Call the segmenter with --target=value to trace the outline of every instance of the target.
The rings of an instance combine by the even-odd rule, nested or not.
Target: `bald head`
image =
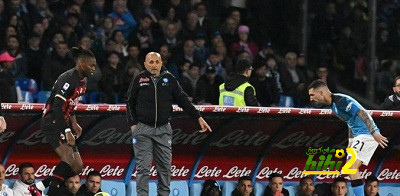
[[[144,64],[146,69],[154,76],[159,76],[161,72],[162,62],[161,56],[159,53],[155,52],[149,52],[146,56],[146,58]]]

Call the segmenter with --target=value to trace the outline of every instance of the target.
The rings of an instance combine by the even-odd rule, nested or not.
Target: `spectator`
[[[221,36],[227,47],[227,48],[231,48],[231,45],[238,39],[238,35],[236,30],[238,26],[238,24],[231,18],[229,17],[225,19],[225,23],[222,25],[221,32]]]
[[[19,165],[18,175],[19,173],[19,179],[14,183],[13,188],[14,196],[25,196],[29,195],[36,196],[32,191],[31,193],[29,189],[28,191],[29,186],[34,184],[35,176],[35,171],[34,167],[31,163],[27,162],[24,162]]]
[[[189,68],[187,71],[183,72],[182,76],[179,81],[184,91],[188,96],[190,101],[193,101],[194,91],[195,93],[196,89],[197,82],[199,78],[199,69],[198,65],[194,64],[190,64]]]
[[[26,48],[24,53],[26,54],[28,72],[27,73],[27,77],[29,78],[33,78],[36,82],[36,83],[40,85],[41,83],[41,74],[44,61],[46,54],[46,53],[45,49],[41,47],[41,37],[37,34],[32,34],[29,39],[28,42],[28,47]]]
[[[222,67],[225,69],[227,74],[234,72],[234,68],[233,59],[228,55],[227,54],[227,49],[224,42],[221,40],[222,41],[217,41],[214,45],[214,50],[218,53]]]
[[[156,38],[158,37],[157,32],[155,32],[153,25],[153,21],[150,15],[148,15],[148,14],[141,17],[139,23],[139,27],[134,31],[130,37],[129,42],[132,43],[139,43],[140,49],[141,47],[140,56],[145,56],[152,48]]]
[[[248,79],[251,75],[253,69],[250,60],[242,59],[237,62],[236,67],[236,73],[229,75],[225,83],[221,84],[219,88],[220,90],[219,105],[238,106],[259,106],[259,104],[256,97],[256,93],[254,88],[248,81]]]
[[[282,87],[282,85],[280,81],[280,75],[278,70],[277,61],[274,55],[269,55],[271,56],[267,56],[266,61],[266,63],[268,67],[267,77],[271,77],[275,79],[276,85],[278,89],[280,94],[283,92]]]
[[[210,19],[208,18],[207,13],[207,8],[205,3],[204,2],[200,2],[194,5],[194,9],[198,17],[198,21],[197,26],[201,29],[199,30],[205,34],[205,39],[208,41],[213,30],[213,26]]]
[[[117,29],[117,28],[114,21],[110,16],[107,16],[103,18],[101,24],[97,29],[96,33],[97,37],[97,39],[100,39],[102,43],[102,47],[105,48],[106,44],[106,40],[111,38],[112,33]]]
[[[391,95],[385,98],[384,102],[380,105],[380,109],[385,110],[400,110],[400,76],[397,76],[394,80],[393,86],[392,88],[394,93]]]
[[[205,33],[203,32],[202,32],[200,27],[198,24],[198,16],[196,12],[195,11],[191,11],[186,14],[186,23],[185,21],[181,34],[182,32],[182,37],[185,39],[191,39],[195,38],[196,34],[201,33]]]
[[[216,69],[213,65],[209,65],[206,67],[205,74],[201,75],[197,83],[194,99],[194,103],[201,105],[218,105],[219,93],[219,87],[223,82],[224,84],[224,79],[219,75],[216,73]]]
[[[364,189],[365,195],[366,196],[379,196],[379,180],[374,176],[368,176],[366,180]]]
[[[129,11],[126,6],[127,1],[125,0],[115,0],[113,3],[113,11],[107,16],[110,16],[114,21],[118,28],[123,32],[125,39],[128,39],[129,34],[134,30],[137,24],[136,20],[134,18]]]
[[[13,195],[13,191],[12,189],[7,186],[9,185],[4,184],[5,180],[5,169],[3,165],[1,163],[0,166],[0,195],[5,196],[13,196],[14,194]]]
[[[264,193],[264,196],[289,196],[289,193],[287,189],[283,188],[283,178],[281,174],[277,173],[272,173],[269,178],[269,183]]]
[[[6,40],[8,54],[15,58],[13,72],[15,78],[25,78],[28,71],[27,65],[27,61],[26,56],[23,52],[22,49],[22,44],[21,46],[20,41],[16,36],[10,35]]]
[[[317,74],[316,72],[317,78],[318,79],[320,79],[327,84],[329,89],[331,89],[332,92],[337,92],[337,88],[335,79],[329,74],[328,69],[327,67],[322,65],[317,70]]]
[[[125,39],[122,31],[118,29],[114,31],[113,32],[111,38],[115,43],[115,45],[113,51],[117,52],[121,60],[124,56],[125,57],[128,55],[127,50],[127,43],[126,39]]]
[[[304,176],[306,177],[301,178],[298,188],[298,190],[299,196],[317,196],[314,192],[315,188],[313,178],[309,176]]]
[[[220,187],[217,181],[209,179],[206,179],[203,185],[202,191],[200,196],[222,196],[221,188]]]
[[[70,69],[73,68],[74,64],[74,60],[68,55],[67,56],[68,51],[68,47],[67,43],[63,42],[59,42],[57,46],[55,51],[52,52],[45,62],[43,66],[42,76],[43,86],[43,90],[51,90],[52,87],[56,80],[61,74]]]
[[[138,44],[135,44],[133,43],[128,45],[127,50],[128,56],[123,60],[122,64],[128,67],[128,66],[133,67],[137,69],[137,71],[141,71],[143,70],[142,65],[143,61],[141,56],[140,55],[140,48]]]
[[[346,181],[343,177],[337,177],[334,181],[331,187],[332,195],[333,196],[346,196],[346,195],[348,191]]]
[[[313,71],[310,71],[310,66],[307,61],[306,56],[305,57],[304,53],[300,53],[297,59],[297,63],[296,68],[299,69],[301,73],[302,73],[305,78],[305,84],[307,85],[313,81],[315,76],[314,75]]]
[[[100,173],[98,171],[94,170],[90,172],[89,172],[87,176],[85,184],[82,184],[76,194],[76,196],[92,196],[96,194],[97,193],[102,192],[101,189],[101,182],[102,178]]]
[[[117,53],[114,52],[109,54],[108,59],[108,63],[102,70],[102,77],[100,82],[100,86],[101,90],[104,94],[104,101],[107,103],[114,103],[112,104],[119,103],[122,99],[123,95],[122,88],[122,82],[123,72],[124,70],[121,65],[119,61],[120,61],[119,57]]]
[[[381,103],[384,101],[385,97],[392,93],[392,86],[395,76],[392,70],[392,61],[390,60],[386,60],[381,62],[383,63],[381,64],[379,69],[375,73],[375,96],[379,103]]]
[[[281,66],[279,70],[281,83],[282,84],[283,94],[287,96],[289,96],[293,98],[296,106],[298,107],[303,105],[303,100],[304,98],[305,100],[307,91],[305,83],[306,81],[304,76],[301,71],[297,68],[296,69],[297,59],[297,55],[292,52],[288,52],[285,57],[287,61],[287,63],[286,64]]]
[[[11,56],[8,52],[3,52],[0,56],[0,65],[1,63],[0,72],[0,100],[4,103],[15,103],[18,101],[16,87],[15,82],[15,78],[12,72],[12,69],[14,65],[14,62],[15,58]]]
[[[209,49],[205,44],[206,44],[206,38],[204,33],[198,33],[195,38],[194,43],[195,41],[195,48],[194,55],[200,58],[202,64],[204,64],[207,59],[207,58],[209,55],[210,50]]]
[[[177,23],[171,22],[167,22],[164,28],[162,28],[163,30],[163,34],[164,36],[159,41],[161,45],[164,44],[168,45],[168,46],[171,50],[175,50],[177,45],[180,44],[180,40],[177,35],[178,35],[178,31],[179,31]]]
[[[250,31],[249,27],[245,25],[241,25],[238,29],[239,40],[238,42],[234,42],[231,47],[231,55],[234,56],[241,50],[245,50],[245,51],[249,52],[253,59],[255,58],[259,51],[258,48],[255,43],[251,41],[249,35]]]
[[[171,61],[180,67],[184,64],[185,61],[188,61],[193,64],[197,64],[197,65],[201,64],[201,60],[196,56],[194,54],[195,45],[193,40],[189,39],[183,42],[183,52],[178,52],[172,57]],[[175,77],[179,78],[182,76],[180,75],[176,76]],[[181,69],[180,71],[182,73],[183,73]]]
[[[266,63],[263,64],[255,68],[255,72],[250,79],[250,83],[254,86],[256,93],[257,100],[258,100],[261,106],[268,107],[275,107],[278,105],[280,96],[278,87],[277,87],[275,79],[272,75],[268,74],[269,68]]]
[[[251,179],[249,176],[243,176],[239,178],[237,186],[232,193],[232,196],[253,196],[255,195],[253,191],[253,187]]]
[[[205,66],[202,68],[200,73],[203,74],[204,74],[206,69],[208,66],[212,66],[214,67],[217,74],[225,80],[227,77],[227,72],[225,68],[223,66],[221,62],[221,57],[222,57],[217,51],[213,50],[208,57],[205,63]]]
[[[142,18],[146,15],[148,15],[153,22],[158,23],[159,19],[160,19],[160,15],[158,11],[152,7],[152,4],[153,0],[141,0],[141,5],[137,7],[137,8],[134,12],[136,18]]]
[[[171,23],[175,25],[176,26],[176,30],[177,32],[181,30],[182,28],[182,23],[180,19],[178,17],[176,12],[176,8],[172,6],[169,6],[167,9],[167,11],[163,17],[163,19],[159,21],[160,25],[162,29],[165,29],[167,25]]]

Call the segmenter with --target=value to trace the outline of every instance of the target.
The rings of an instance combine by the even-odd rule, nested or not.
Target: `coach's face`
[[[153,52],[151,52],[146,55],[146,59],[144,63],[146,69],[154,76],[159,76],[161,71],[162,63],[161,56],[159,53]]]

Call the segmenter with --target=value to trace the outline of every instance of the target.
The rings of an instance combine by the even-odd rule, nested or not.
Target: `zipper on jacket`
[[[158,127],[157,126],[157,122],[158,118],[157,117],[158,111],[157,96],[157,85],[158,81],[157,79],[154,85],[155,87],[155,91],[154,89],[155,93],[155,122],[154,126],[155,124],[154,128]]]

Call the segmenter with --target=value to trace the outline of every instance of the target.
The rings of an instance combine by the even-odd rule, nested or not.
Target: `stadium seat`
[[[17,179],[5,179],[4,184],[8,185],[8,187],[12,189],[13,186],[16,180]]]
[[[226,181],[224,184],[223,188],[222,189],[222,195],[231,195],[233,190],[234,190],[236,186],[236,182],[234,182]]]
[[[260,196],[264,195],[264,190],[265,192],[266,185],[264,185],[260,183],[257,182],[256,184],[255,182],[254,189],[255,196]]]
[[[291,96],[287,96],[281,95],[280,98],[278,105],[280,107],[294,107],[294,100]]]
[[[113,181],[109,180],[102,180],[101,183],[101,190],[108,193],[112,196],[124,196],[126,195],[125,190],[126,192],[125,184],[122,182]]]
[[[33,103],[33,94],[29,91],[21,91],[21,99],[18,100],[18,102],[27,103]]]
[[[285,186],[283,187],[289,191],[289,195],[296,195],[297,191],[297,186]]]
[[[189,195],[190,196],[199,196],[201,193],[203,186],[203,184],[201,183],[193,183],[190,188]]]
[[[94,91],[90,93],[89,102],[90,104],[94,104],[98,103],[100,95],[99,92],[95,91]]]
[[[30,91],[32,94],[36,94],[37,92],[38,87],[37,83],[34,79],[30,78],[19,78],[17,79],[16,80],[16,85],[20,87],[21,91]]]
[[[189,191],[187,182],[185,181],[171,181],[170,186],[170,196],[187,196],[189,195]]]
[[[400,196],[400,187],[385,186],[381,186],[379,190],[379,195],[382,196]]]
[[[137,196],[136,187],[136,181],[131,181],[128,185],[127,192],[126,192],[127,194],[125,195],[133,196]],[[149,195],[157,195],[157,183],[155,182],[150,182],[149,185]]]
[[[50,97],[51,91],[39,91],[37,95],[37,102],[40,103],[46,103],[48,98]]]

